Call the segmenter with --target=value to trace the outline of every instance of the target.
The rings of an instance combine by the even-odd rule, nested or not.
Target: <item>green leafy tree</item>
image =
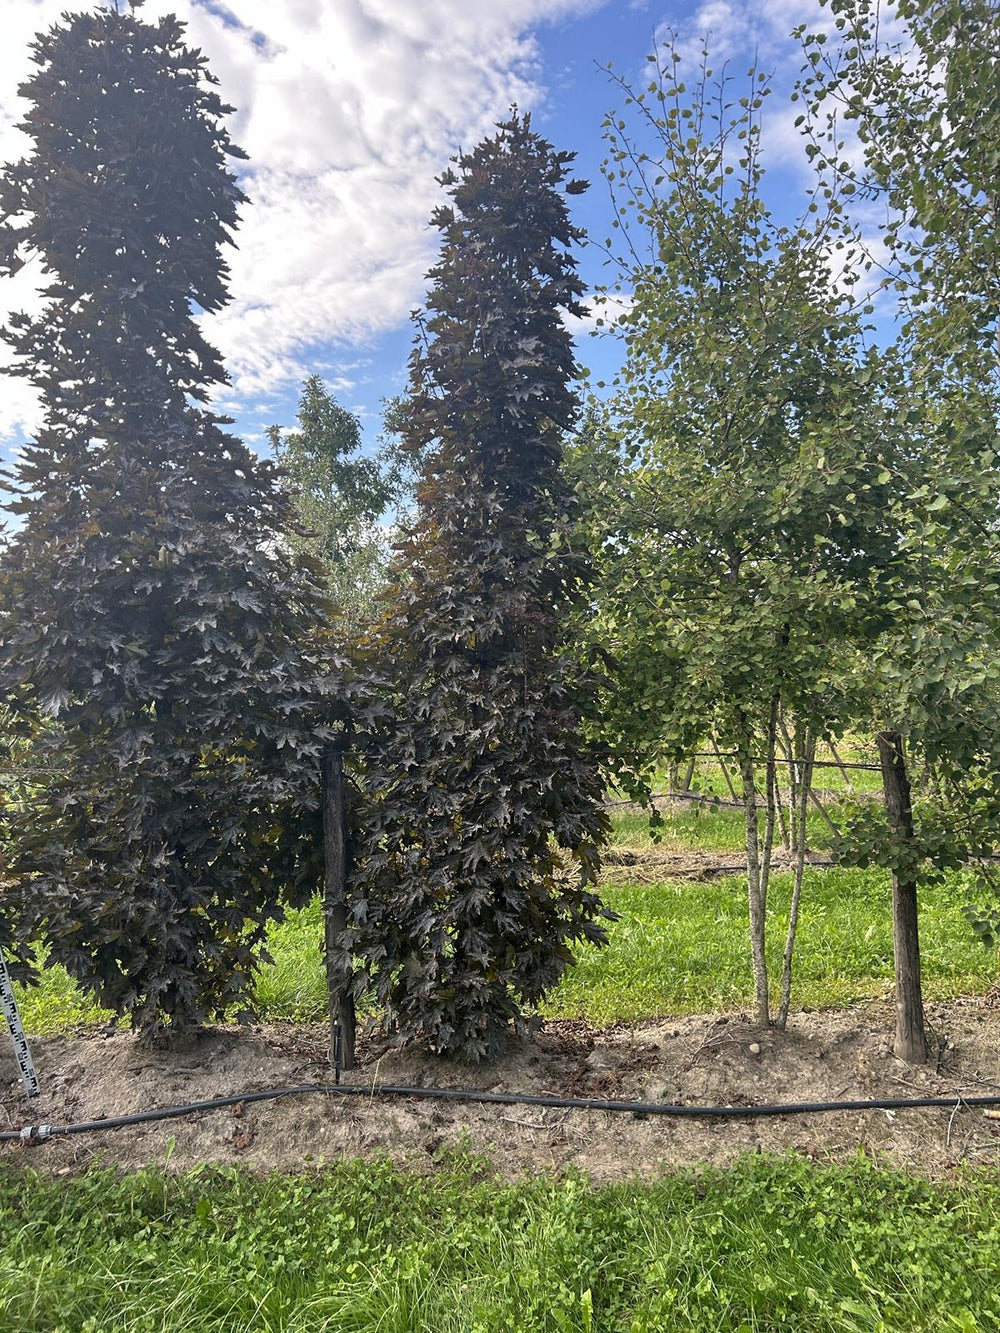
[[[903,832],[877,828],[870,812],[857,812],[843,855],[892,867],[895,886],[908,888],[910,929],[896,928],[898,978],[904,947],[911,1000],[903,1005],[896,1051],[917,1060],[923,1047],[915,902],[917,881],[991,852],[1000,815],[1000,543],[995,504],[1000,484],[1000,270],[996,222],[1000,200],[996,167],[1000,130],[996,85],[1000,14],[991,0],[904,0],[891,15],[873,0],[832,0],[833,32],[802,34],[808,64],[801,85],[802,115],[825,186],[878,206],[884,221],[878,249],[869,255],[869,269],[898,300],[897,340],[889,353],[898,447],[890,492],[892,517],[908,559],[898,570],[887,627],[868,659],[876,724],[888,735],[900,734],[925,777]],[[1000,918],[995,909],[970,912],[982,937],[991,939]],[[851,130],[860,142],[860,155],[844,151]],[[981,863],[978,879],[993,881],[987,863]]]
[[[317,575],[282,553],[295,518],[271,466],[259,462],[202,403],[226,375],[191,311],[218,309],[228,298],[220,247],[236,224],[242,196],[227,163],[240,155],[220,123],[225,112],[201,55],[183,45],[183,27],[173,16],[148,25],[134,15],[105,10],[68,16],[32,46],[35,72],[22,88],[32,151],[0,179],[0,265],[7,274],[35,256],[49,280],[39,316],[14,315],[3,334],[44,401],[45,423],[16,466],[9,509],[21,519],[3,553],[0,613],[0,686],[18,719],[49,719],[37,742],[35,761],[55,774],[37,791],[30,821],[17,831],[6,872],[22,935],[40,939],[85,989],[146,1032],[184,1028],[246,1002],[268,920],[280,915],[283,894],[312,889],[318,750],[339,729],[336,662],[315,630],[326,606]]]
[[[668,42],[652,58],[650,83],[641,91],[619,81],[632,117],[606,121],[611,157],[606,169],[615,199],[620,246],[608,238],[630,305],[619,322],[627,357],[610,415],[581,437],[573,459],[589,545],[598,574],[595,614],[585,617],[589,640],[617,664],[602,714],[603,737],[632,768],[634,790],[662,758],[679,759],[709,739],[735,757],[739,797],[745,809],[749,928],[757,1019],[771,1022],[767,937],[768,892],[783,732],[806,778],[816,738],[840,733],[858,706],[849,666],[882,623],[881,595],[895,558],[894,538],[882,519],[888,484],[887,436],[877,423],[877,366],[861,357],[861,328],[849,298],[832,290],[827,254],[828,214],[818,209],[793,227],[776,223],[763,201],[760,155],[765,78],[752,71],[742,98],[706,66],[686,85],[677,52]],[[787,1018],[795,924],[802,878],[800,853],[792,921],[782,963],[780,1022]],[[804,803],[794,818],[804,828]]]
[[[814,138],[811,153],[825,176],[824,184],[881,207],[880,247],[868,260],[899,299],[903,340],[911,356],[923,355],[930,364],[945,364],[963,381],[974,375],[985,381],[996,378],[1000,313],[1000,244],[996,234],[1000,195],[996,165],[1000,118],[996,95],[1000,14],[993,0],[903,0],[891,9],[877,0],[827,0],[835,24],[833,35],[800,29],[808,64],[798,92],[806,107],[800,119]],[[849,131],[859,140],[863,158],[845,152]]]
[[[376,458],[362,453],[361,420],[336,401],[317,374],[305,380],[298,410],[298,431],[283,432],[276,424],[266,431],[278,462],[292,488],[304,534],[295,540],[297,547],[312,554],[328,568],[331,593],[355,633],[370,627],[376,617],[378,595],[385,585],[388,554],[386,532],[379,522],[388,506],[399,500],[401,485],[399,470],[385,450]]]
[[[380,649],[391,692],[390,717],[374,731],[363,761],[369,800],[359,834],[359,865],[353,887],[356,946],[398,1039],[424,1038],[438,1052],[473,1060],[493,1056],[569,964],[574,941],[604,942],[603,911],[593,886],[606,825],[598,764],[581,737],[581,710],[588,686],[558,645],[565,616],[581,592],[581,564],[566,547],[570,498],[560,472],[561,442],[577,411],[572,346],[561,315],[579,312],[581,286],[569,248],[580,239],[563,197],[585,187],[566,178],[572,154],[557,152],[516,113],[440,178],[451,199],[432,216],[443,240],[411,364],[411,383],[401,422],[405,443],[425,456],[415,526],[401,544],[395,601],[381,631]]]

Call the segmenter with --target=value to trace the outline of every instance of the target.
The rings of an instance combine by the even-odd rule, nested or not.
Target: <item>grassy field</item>
[[[551,1017],[584,1018],[595,1024],[748,1005],[752,996],[746,941],[746,902],[744,882],[736,875],[705,882],[685,880],[607,887],[603,898],[621,917],[609,929],[610,945],[603,949],[587,947],[550,998],[545,1011]],[[829,1007],[888,992],[892,977],[892,945],[888,875],[880,870],[808,870],[805,881],[792,1006]],[[963,875],[953,875],[943,884],[921,890],[921,931],[925,992],[929,999],[983,992],[997,983],[1000,959],[975,939],[961,910],[972,892]],[[325,985],[320,955],[321,923],[318,901],[272,929],[269,948],[275,962],[261,970],[256,993],[261,1018],[320,1021],[326,1013]],[[42,987],[20,991],[23,1018],[29,1031],[43,1033],[107,1017],[82,997],[61,968],[46,969]],[[662,832],[662,847],[740,852],[742,814],[723,808],[670,814]],[[790,876],[782,873],[773,879],[772,971],[777,976],[790,891]],[[644,815],[621,813],[615,817],[615,843],[640,848],[652,844]]]
[[[728,1170],[679,1173],[644,1185],[635,1182],[596,1190],[575,1173],[504,1184],[474,1162],[443,1161],[433,1176],[402,1175],[387,1164],[342,1163],[304,1176],[256,1178],[227,1168],[176,1177],[149,1170],[122,1178],[108,1171],[55,1181],[27,1174],[0,1177],[0,1322],[20,1333],[261,1333],[661,1333],[665,1329],[728,1333],[990,1333],[1000,1326],[1000,1294],[994,1274],[1000,1236],[1000,1184],[985,1173],[938,1185],[877,1169],[863,1159],[835,1170],[792,1158],[755,1157]]]

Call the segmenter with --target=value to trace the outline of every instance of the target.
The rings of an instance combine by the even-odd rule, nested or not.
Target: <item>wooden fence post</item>
[[[895,1055],[910,1064],[924,1063],[928,1055],[922,1001],[916,880],[912,869],[902,876],[893,869],[892,885],[896,1020]],[[888,823],[902,846],[913,842],[913,828],[910,787],[901,734],[887,730],[877,736]]]
[[[351,987],[353,960],[349,949],[345,949],[342,942],[347,926],[345,799],[342,750],[336,745],[325,750],[322,760],[324,879],[324,918],[325,960],[330,1028],[330,1059],[336,1070],[352,1070],[355,1066],[356,1017],[353,993]]]

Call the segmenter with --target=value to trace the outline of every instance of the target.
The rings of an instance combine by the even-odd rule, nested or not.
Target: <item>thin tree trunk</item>
[[[828,744],[832,757],[837,764],[845,785],[845,789],[850,793],[855,794],[855,789],[853,783],[845,766],[839,754],[832,741],[829,741]]]
[[[780,790],[777,785],[775,756],[777,740],[776,729],[779,704],[779,697],[776,692],[772,699],[769,716],[766,740],[765,760],[766,766],[766,802],[765,831],[761,863],[761,894],[766,918],[766,909],[773,850],[776,804],[780,803]]]
[[[762,892],[759,835],[757,820],[758,807],[751,732],[745,718],[740,714],[738,721],[739,745],[737,760],[742,778],[747,863],[749,927],[757,1022],[763,1027],[770,1026],[769,999],[765,943],[766,903]]]
[[[783,740],[782,755],[786,762],[783,766],[788,776],[788,814],[787,818],[788,840],[784,845],[792,852],[797,851],[797,773],[793,743],[782,715],[779,719],[781,736]]]
[[[901,873],[892,870],[892,887],[896,1017],[895,1055],[909,1064],[925,1063],[928,1054],[922,1001],[916,880],[912,870]],[[887,816],[889,824],[902,848],[913,842],[911,794],[901,735],[893,730],[877,735]]]
[[[792,973],[792,962],[797,931],[806,851],[806,829],[808,798],[811,786],[816,745],[815,738],[807,730],[804,740],[804,756],[802,770],[800,775],[799,800],[796,816],[798,821],[798,837],[795,873],[788,928],[783,957],[779,1009],[776,1021],[777,1028],[782,1031],[786,1029],[790,1004]]]
[[[791,816],[787,820],[782,799],[782,779],[780,773],[777,778],[777,798],[775,810],[779,834],[782,846],[786,850],[791,850],[793,833]]]
[[[322,759],[323,810],[325,963],[330,1031],[330,1061],[337,1069],[352,1070],[355,1066],[356,1017],[353,993],[351,989],[353,962],[350,951],[344,947],[343,941],[347,926],[345,803],[342,751],[336,747],[329,747]]]
[[[694,775],[696,763],[695,758],[690,758],[682,783],[681,790],[684,793],[689,793],[691,789],[691,785]]]
[[[713,751],[719,764],[732,799],[735,803],[741,801],[731,779],[728,769],[719,749],[716,739],[713,734],[711,738],[711,743]]]
[[[840,830],[831,818],[828,812],[811,787],[807,791],[807,798],[815,807],[827,825],[834,837],[840,837]]]
[[[779,780],[778,793],[775,811],[778,831],[782,846],[785,850],[791,850],[791,835],[789,822],[786,817],[781,798],[780,779]]]

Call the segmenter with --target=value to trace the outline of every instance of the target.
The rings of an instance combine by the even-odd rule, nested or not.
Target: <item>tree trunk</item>
[[[804,756],[799,778],[799,802],[796,813],[798,824],[798,836],[795,874],[788,929],[783,958],[779,1009],[775,1026],[783,1032],[786,1028],[790,1004],[792,973],[792,963],[798,923],[806,850],[807,807],[811,786],[816,745],[815,737],[807,732],[803,743]]]
[[[353,962],[350,951],[344,947],[343,941],[347,926],[345,804],[342,751],[332,746],[324,754],[322,763],[323,807],[325,967],[328,991],[328,1008],[330,1028],[330,1059],[336,1070],[352,1070],[355,1066],[355,1039],[356,1023],[354,999],[351,987]]]
[[[895,1055],[910,1064],[923,1063],[927,1058],[921,985],[916,881],[912,870],[902,873],[892,870],[892,881],[896,1022]],[[911,795],[901,734],[888,730],[877,735],[888,823],[902,849],[913,842]]]
[[[792,852],[797,851],[797,813],[798,803],[797,772],[793,742],[790,736],[782,713],[780,720],[780,733],[784,743],[781,748],[785,762],[783,766],[787,779],[788,804],[787,819],[787,839],[783,842],[786,849]]]
[[[777,692],[772,698],[766,740],[765,756],[766,772],[765,784],[766,798],[765,831],[761,860],[761,897],[766,920],[766,909],[773,853],[776,806],[780,799],[776,768],[776,746],[777,742],[776,727],[779,704]]]
[[[849,773],[831,739],[828,744],[833,759],[837,764],[845,785],[845,789],[851,794],[855,794],[855,789]]]
[[[713,733],[711,740],[712,748],[720,767],[731,797],[734,802],[738,802],[739,798],[733,783],[730,777],[728,769],[720,751],[718,744]]]
[[[770,1027],[769,995],[765,947],[766,913],[766,884],[762,883],[759,834],[757,821],[758,807],[751,734],[745,720],[741,718],[739,748],[737,759],[742,779],[747,863],[749,927],[757,1022],[763,1027]]]

